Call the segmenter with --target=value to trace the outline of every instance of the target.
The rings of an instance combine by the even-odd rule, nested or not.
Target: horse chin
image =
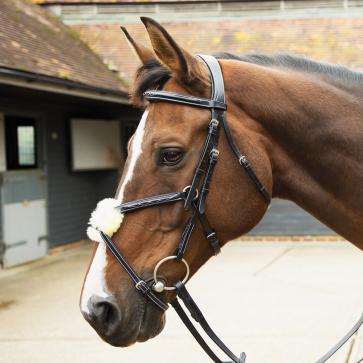
[[[109,344],[116,347],[127,347],[139,342],[144,342],[157,336],[163,329],[165,325],[165,313],[148,301],[142,303],[137,305],[137,309],[132,314],[129,318],[126,327],[120,328],[112,334],[106,335],[98,333],[103,340]]]
[[[165,313],[148,301],[145,305],[145,310],[140,327],[137,339],[138,342],[144,342],[155,337],[156,336],[161,333],[165,325]]]

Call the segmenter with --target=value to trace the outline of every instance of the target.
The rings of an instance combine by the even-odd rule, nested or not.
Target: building
[[[161,21],[182,45],[193,52],[211,53],[221,51],[237,53],[264,52],[268,53],[285,52],[303,54],[319,60],[345,64],[357,69],[363,69],[363,0],[331,0],[311,1],[283,0],[276,1],[194,0],[175,1],[165,0],[138,1],[116,0],[31,0],[0,1],[0,172],[1,178],[0,259],[6,267],[45,255],[48,248],[85,238],[85,227],[89,214],[99,199],[113,195],[125,155],[126,141],[137,125],[140,113],[127,104],[127,90],[138,63],[119,29],[120,24],[125,25],[136,38],[148,44],[147,35],[138,17],[147,15]],[[278,200],[274,202],[265,219],[251,232],[255,235],[334,235],[334,233],[292,203]],[[95,158],[95,154],[104,156],[102,160]]]
[[[127,134],[139,118],[138,111],[127,105],[127,92],[123,80],[106,66],[79,38],[77,34],[66,26],[56,17],[40,7],[25,0],[0,0],[0,187],[0,217],[0,259],[5,267],[44,256],[49,248],[85,238],[85,228],[89,214],[99,199],[113,195],[119,178],[119,169],[122,163]],[[105,160],[89,160],[93,150],[98,150]],[[111,131],[113,139],[107,139]]]

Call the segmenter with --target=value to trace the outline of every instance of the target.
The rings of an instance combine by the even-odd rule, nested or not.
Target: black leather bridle
[[[206,200],[215,166],[219,156],[218,145],[221,124],[224,131],[230,147],[238,162],[244,169],[265,202],[269,205],[271,198],[266,189],[254,171],[246,156],[241,153],[232,136],[226,117],[227,106],[225,100],[224,81],[220,65],[215,57],[204,55],[198,55],[208,67],[211,77],[211,99],[199,98],[176,93],[159,90],[148,91],[144,93],[144,97],[150,102],[167,102],[208,109],[211,111],[211,120],[208,127],[208,133],[199,162],[190,185],[180,192],[173,192],[145,198],[121,204],[117,207],[122,214],[145,208],[182,201],[186,210],[191,209],[192,213],[187,221],[178,246],[175,255],[164,258],[154,268],[154,278],[151,283],[143,280],[130,265],[109,236],[100,231],[102,239],[131,278],[137,290],[148,298],[159,308],[164,311],[168,309],[168,305],[157,295],[165,290],[176,290],[177,296],[171,304],[183,322],[204,350],[215,363],[223,363],[204,340],[180,304],[178,298],[181,299],[194,320],[199,323],[205,332],[218,347],[235,363],[244,363],[246,358],[245,352],[238,357],[233,354],[214,332],[211,328],[198,307],[188,292],[184,284],[189,276],[189,266],[184,256],[190,238],[198,219],[214,254],[218,254],[221,248],[219,240],[209,222],[205,213],[206,207]],[[182,281],[178,281],[174,286],[167,287],[162,280],[158,279],[157,273],[160,265],[168,260],[175,260],[184,263],[186,270],[186,275]],[[328,359],[356,332],[363,321],[363,317],[356,325],[336,346],[316,363],[323,363]]]

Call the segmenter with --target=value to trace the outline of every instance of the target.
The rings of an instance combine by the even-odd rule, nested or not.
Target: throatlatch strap
[[[248,161],[247,157],[242,154],[239,149],[234,140],[229,127],[226,116],[222,120],[223,127],[229,144],[239,163],[244,168],[248,175],[254,183],[257,189],[261,194],[266,203],[270,205],[271,199],[269,194],[264,186],[261,182],[252,168],[251,164]]]

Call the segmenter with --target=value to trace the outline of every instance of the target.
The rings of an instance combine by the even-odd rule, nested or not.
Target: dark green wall
[[[140,115],[138,111],[128,106],[92,101],[73,97],[57,96],[39,92],[35,92],[8,87],[1,87],[0,92],[0,112],[16,114],[18,113],[35,115],[40,121],[40,133],[42,137],[41,143],[43,147],[43,167],[46,171],[47,181],[48,228],[50,248],[86,238],[85,230],[90,214],[100,199],[113,196],[117,186],[119,175],[119,171],[89,171],[75,172],[71,170],[70,145],[70,135],[69,122],[70,118],[83,118],[120,119],[121,125],[131,122],[138,122]]]

